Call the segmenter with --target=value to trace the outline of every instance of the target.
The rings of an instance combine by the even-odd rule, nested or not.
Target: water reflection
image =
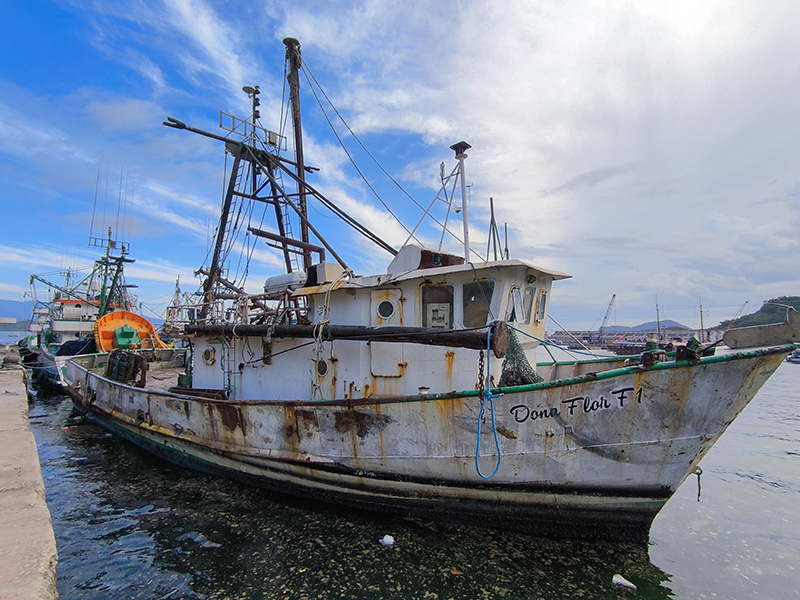
[[[41,397],[31,411],[31,422],[38,444],[59,553],[57,581],[60,598],[222,599],[227,598],[619,598],[630,597],[631,591],[611,584],[613,574],[620,573],[638,586],[637,598],[669,598],[668,576],[650,562],[645,546],[546,540],[525,535],[308,505],[297,500],[168,465],[94,425],[77,423],[70,415],[72,405],[63,397]],[[397,540],[393,547],[384,547],[377,542],[387,533]]]

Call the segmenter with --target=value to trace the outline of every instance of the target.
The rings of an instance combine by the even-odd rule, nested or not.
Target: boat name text
[[[642,388],[627,387],[611,391],[611,395],[615,397],[610,400],[602,395],[598,399],[593,399],[589,396],[580,396],[561,401],[571,417],[578,411],[588,414],[614,407],[618,401],[619,407],[624,407],[626,402],[633,399],[640,405],[642,401]],[[527,420],[534,420],[557,417],[560,413],[559,408],[531,409],[525,405],[521,404],[511,407],[510,411],[516,422],[521,423]]]

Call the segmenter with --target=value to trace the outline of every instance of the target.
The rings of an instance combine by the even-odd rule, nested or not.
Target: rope
[[[590,356],[594,358],[601,358],[590,351],[588,352],[584,352],[572,349],[568,349],[543,339],[539,338],[514,327],[509,324],[508,327],[516,332],[539,342],[547,351],[554,363],[557,362],[555,358],[549,349],[549,346],[558,348],[571,355],[576,355]]]
[[[501,455],[496,424],[493,399],[504,394],[492,394],[490,389],[491,385],[490,368],[490,364],[491,358],[487,364],[486,390],[484,391],[482,403],[478,418],[477,443],[475,461],[476,470],[479,476],[484,479],[490,479],[498,472],[501,461]],[[489,403],[491,415],[491,419],[494,437],[495,446],[497,451],[497,463],[492,473],[487,476],[482,473],[479,464],[481,436],[481,425],[484,411],[487,402]],[[491,327],[487,335],[487,358],[491,347]]]
[[[420,209],[425,211],[424,207],[400,185],[398,181],[394,178],[389,173],[371,153],[352,129],[330,99],[309,68],[306,60],[303,60],[302,70],[330,128],[338,140],[340,145],[366,184],[386,209],[407,232],[406,226],[394,214],[373,188],[359,169],[327,114],[315,90],[315,85],[352,136],[365,152],[385,175]],[[429,215],[431,219],[459,243],[463,244],[462,240],[433,215]],[[478,253],[472,250],[475,255],[482,260]]]
[[[573,335],[563,326],[556,321],[555,318],[548,314],[548,318],[550,318],[557,326],[561,327],[563,331],[567,332],[572,338],[593,356],[596,358],[600,358],[590,352],[592,351],[587,347],[579,340]]]
[[[343,150],[363,181],[378,200],[389,213],[406,232],[411,233],[405,225],[390,208],[367,179],[356,163],[348,149],[344,145],[343,141],[334,127],[314,87],[311,83],[311,79],[307,76],[311,73],[306,68],[303,73],[306,74],[309,86],[328,124],[340,145]],[[314,81],[319,87],[319,84],[314,77]],[[326,94],[326,98],[330,102]]]

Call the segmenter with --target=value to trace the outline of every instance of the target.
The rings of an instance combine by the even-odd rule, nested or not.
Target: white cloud
[[[496,3],[473,0],[456,4],[375,0],[336,2],[229,4],[198,0],[170,0],[160,5],[142,2],[75,2],[81,17],[95,25],[94,47],[141,79],[146,90],[95,90],[80,83],[69,99],[101,123],[118,126],[91,144],[89,132],[70,120],[78,110],[49,111],[46,99],[0,105],[0,149],[23,161],[54,147],[79,160],[135,164],[141,171],[136,211],[182,239],[169,245],[175,250],[190,239],[202,246],[219,200],[220,147],[147,129],[172,112],[201,127],[215,127],[215,107],[247,113],[241,85],[261,83],[264,123],[277,121],[282,90],[283,34],[300,39],[304,60],[360,136],[379,141],[394,135],[414,143],[405,154],[394,146],[382,156],[405,184],[434,189],[440,160],[452,161],[449,145],[464,138],[473,145],[467,164],[468,182],[473,183],[470,210],[475,244],[485,243],[489,196],[494,198],[499,225],[509,222],[511,252],[576,276],[556,289],[553,306],[599,313],[614,292],[620,305],[650,305],[656,294],[676,306],[701,293],[711,306],[734,307],[745,293],[754,301],[800,289],[800,274],[790,260],[797,252],[800,125],[794,115],[800,90],[800,64],[789,59],[800,51],[795,28],[800,8],[792,3],[611,2],[524,0]],[[323,169],[311,182],[393,244],[407,237],[351,170],[343,153],[330,142],[309,95],[303,98],[307,162]],[[346,249],[367,266],[386,265],[383,253],[346,239]],[[54,181],[74,162],[57,157],[48,176]],[[35,115],[58,114],[56,126],[39,127]],[[258,260],[269,270],[276,258],[267,250]],[[413,226],[420,212],[405,211],[406,225]]]

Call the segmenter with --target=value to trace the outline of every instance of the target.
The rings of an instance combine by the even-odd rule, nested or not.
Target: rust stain
[[[385,456],[383,428],[378,428],[379,452],[381,457]],[[381,405],[377,404],[374,408],[376,414],[376,418],[383,420],[382,409]]]
[[[458,444],[458,430],[461,416],[464,411],[463,402],[464,398],[450,398],[452,399],[441,400],[433,402],[434,405],[439,414],[439,421],[441,425],[442,444],[446,447],[450,448]]]
[[[211,430],[211,435],[212,439],[218,439],[219,436],[217,430],[217,420],[214,413],[214,405],[209,402],[206,406],[206,410],[208,414],[208,418],[207,420],[210,426]]]
[[[283,408],[284,416],[284,437],[287,448],[291,451],[299,452],[300,437],[298,432],[297,417],[296,412],[294,407],[286,404]]]
[[[497,427],[497,433],[508,439],[512,440],[516,440],[517,438],[516,434],[508,429],[504,426]]]
[[[312,437],[319,429],[319,425],[316,412],[308,410],[303,410],[299,409],[295,411],[295,421],[298,437],[300,437],[301,432],[308,438]]]
[[[447,381],[447,388],[448,390],[452,388],[451,382],[452,380],[453,371],[455,356],[455,351],[447,351],[445,354],[445,374]]]
[[[365,438],[373,429],[377,432],[382,431],[393,420],[389,417],[380,414],[354,410],[334,412],[335,426],[336,430],[341,433],[348,432],[354,432],[361,439]]]
[[[233,406],[226,404],[215,404],[220,415],[222,423],[225,429],[231,432],[235,431],[237,428],[241,428],[243,435],[246,435],[246,424],[243,418],[240,410],[237,406]]]
[[[354,466],[357,467],[360,465],[359,458],[359,452],[358,447],[359,445],[357,435],[355,429],[351,429],[349,433],[351,441],[352,453],[352,457],[354,461]]]

